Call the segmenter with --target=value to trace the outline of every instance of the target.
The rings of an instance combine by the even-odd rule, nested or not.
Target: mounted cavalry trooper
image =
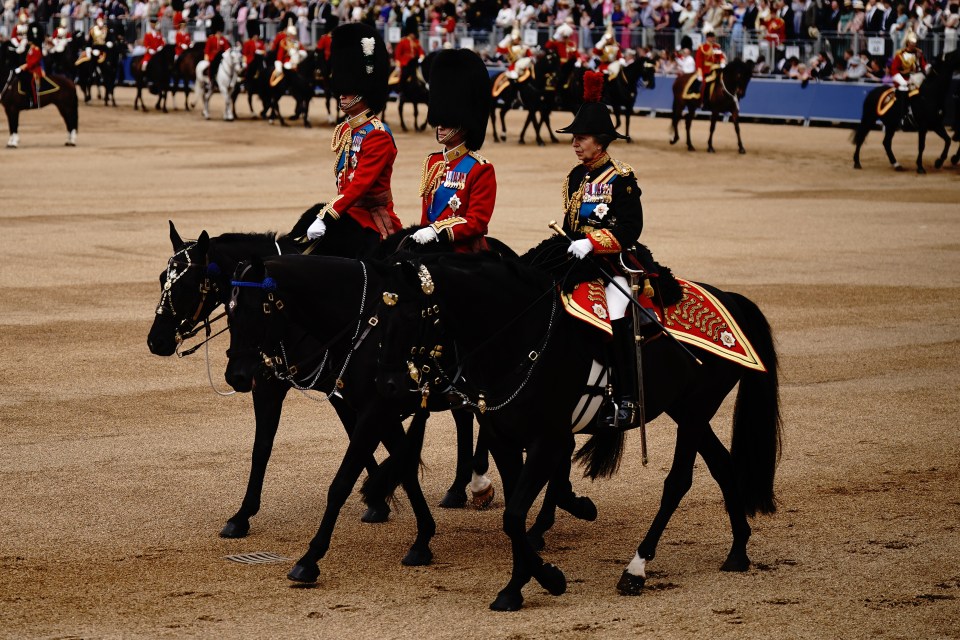
[[[534,64],[533,52],[522,42],[519,26],[515,25],[510,34],[503,38],[497,47],[497,52],[503,55],[508,63],[507,78],[512,81],[523,81],[527,72],[531,71]]]
[[[109,31],[102,15],[96,18],[94,25],[91,26],[88,33],[88,45],[85,49],[84,56],[77,60],[77,66],[89,60],[97,62],[102,62],[105,58]]]
[[[581,238],[571,242],[568,252],[580,260],[592,253],[603,258],[612,273],[622,274],[621,253],[629,251],[639,238],[643,225],[641,192],[631,166],[609,157],[607,149],[612,140],[625,138],[614,129],[606,104],[600,102],[604,78],[600,72],[587,71],[584,77],[584,103],[569,126],[557,132],[573,134],[573,149],[580,161],[568,174],[563,190],[564,219],[563,228],[568,235]],[[615,401],[606,415],[600,416],[600,428],[631,428],[639,425],[637,360],[634,329],[631,318],[626,315],[630,305],[629,300],[614,284],[593,281],[580,283],[573,292],[565,295],[564,302],[569,312],[612,336],[608,358],[612,366]],[[630,285],[621,274],[613,278],[626,292]]]
[[[271,53],[278,55],[283,48],[283,44],[287,37],[291,35],[295,38],[297,34],[296,30],[297,18],[295,14],[288,11],[278,25],[276,34],[270,48]]]
[[[18,54],[24,54],[29,46],[29,41],[28,32],[30,19],[27,10],[22,8],[18,14],[18,21],[13,33],[10,38],[9,43]]]
[[[275,67],[274,76],[277,80],[274,85],[278,83],[280,78],[287,72],[295,72],[301,61],[306,57],[307,53],[301,46],[297,36],[297,29],[294,24],[290,24],[285,31],[286,35],[276,53]]]
[[[909,107],[909,98],[919,93],[919,87],[931,66],[926,61],[922,51],[917,48],[918,41],[917,36],[911,31],[904,37],[904,47],[893,56],[890,67],[890,73],[896,88],[896,99],[901,119],[907,116]]]
[[[604,35],[593,49],[593,54],[599,58],[599,63],[596,69],[606,75],[609,80],[615,80],[620,73],[623,67],[623,56],[614,36],[612,25],[609,25]]]
[[[489,74],[480,56],[468,49],[438,51],[431,68],[428,113],[428,122],[436,128],[437,141],[444,146],[443,150],[428,155],[424,163],[421,181],[422,214],[421,223],[424,227],[413,234],[413,239],[422,244],[436,241],[449,244],[457,252],[472,252],[488,249],[485,238],[496,200],[497,183],[493,165],[477,153],[484,141],[491,99]]]
[[[187,8],[182,12],[178,12],[174,14],[173,22],[176,29],[174,47],[175,63],[182,54],[189,50],[193,43],[192,38],[189,32],[187,21],[189,14]]]
[[[160,52],[167,43],[160,32],[160,26],[159,19],[150,23],[148,29],[143,38],[143,45],[146,51],[144,52],[141,66],[142,70],[146,71],[149,63],[153,56]]]
[[[39,96],[43,89],[44,72],[42,66],[43,55],[41,47],[43,40],[42,33],[38,25],[34,24],[29,27],[25,47],[26,56],[24,64],[14,69],[14,74],[20,78],[20,89],[28,98],[30,108],[40,108]]]
[[[340,25],[332,32],[331,55],[331,89],[347,119],[334,130],[331,149],[336,155],[334,170],[338,195],[323,208],[307,231],[307,238],[314,239],[324,236],[328,224],[335,225],[346,215],[363,229],[354,255],[364,255],[383,239],[401,228],[401,222],[394,212],[391,188],[391,178],[397,150],[391,130],[375,116],[384,109],[387,101],[390,63],[385,44],[373,27],[360,23]]]
[[[411,60],[416,59],[423,60],[425,53],[419,38],[419,27],[417,18],[413,16],[409,16],[405,21],[401,40],[398,42],[394,49],[394,56],[398,69],[402,70]]]
[[[69,28],[69,18],[65,16],[61,18],[59,25],[55,30],[51,40],[51,52],[58,54],[63,54],[66,50],[72,40],[72,33]]]
[[[219,14],[215,14],[211,20],[204,49],[204,60],[209,63],[207,72],[212,82],[216,81],[216,73],[220,63],[223,53],[227,51],[232,47],[228,39],[223,36],[224,24],[224,18]]]
[[[574,32],[572,26],[566,22],[557,27],[554,33],[553,38],[544,45],[545,49],[554,51],[557,55],[562,65],[570,59],[579,57],[579,51],[576,43],[571,38]]]
[[[705,41],[698,48],[694,57],[696,68],[696,79],[690,91],[692,95],[700,92],[703,104],[707,103],[718,79],[720,70],[726,65],[726,57],[723,51],[716,42],[716,34],[712,25],[705,24],[703,30]]]

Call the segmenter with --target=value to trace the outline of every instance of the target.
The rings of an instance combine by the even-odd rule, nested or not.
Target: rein
[[[739,112],[739,99],[735,94],[730,92],[727,88],[724,78],[725,74],[721,72],[720,74],[720,84],[723,91],[733,100],[734,104]]]

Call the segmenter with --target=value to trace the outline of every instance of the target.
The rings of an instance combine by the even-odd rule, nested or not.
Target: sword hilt
[[[551,220],[548,225],[548,226],[558,234],[562,236],[566,237],[566,234],[562,228],[558,224],[555,220]]]

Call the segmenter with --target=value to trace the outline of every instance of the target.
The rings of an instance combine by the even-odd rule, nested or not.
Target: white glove
[[[106,44],[107,49],[108,48],[112,48],[114,46],[113,43],[108,41]]]
[[[311,240],[320,238],[326,233],[326,226],[323,220],[318,217],[310,226],[307,231],[307,238]]]
[[[572,242],[568,248],[568,253],[581,260],[593,250],[593,245],[590,239],[584,238]]]
[[[419,244],[424,244],[438,240],[438,234],[431,226],[427,226],[413,233],[411,237]]]
[[[22,68],[18,67],[15,70],[15,74],[20,74],[22,70]]]

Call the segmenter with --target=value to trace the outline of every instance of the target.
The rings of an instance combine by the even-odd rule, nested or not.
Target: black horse
[[[954,51],[934,63],[925,80],[921,83],[918,93],[908,99],[909,108],[918,131],[918,153],[916,161],[917,173],[926,174],[922,160],[928,131],[933,131],[944,140],[944,150],[935,162],[935,168],[941,168],[948,156],[951,141],[944,125],[943,111],[948,97],[952,76],[960,67],[960,51]],[[864,102],[861,122],[854,133],[853,140],[855,145],[854,168],[861,169],[860,150],[870,131],[878,119],[883,123],[884,131],[883,145],[890,163],[898,171],[904,170],[892,152],[892,140],[896,131],[902,127],[903,112],[900,105],[895,104],[882,115],[878,115],[878,101],[888,88],[878,87],[868,93]],[[952,160],[954,165],[960,160],[960,150]]]
[[[231,98],[235,103],[241,92],[246,90],[248,107],[253,117],[258,117],[253,105],[253,100],[255,96],[261,101],[261,109],[258,116],[264,120],[267,116],[271,101],[269,82],[270,72],[265,55],[255,55],[252,63],[245,66],[241,81],[235,85]]]
[[[711,112],[708,152],[714,153],[713,137],[717,120],[722,113],[730,113],[737,137],[739,154],[746,153],[741,137],[739,121],[739,103],[745,96],[748,85],[753,73],[754,61],[745,62],[738,57],[718,72],[718,79],[710,88],[704,87],[703,91],[709,90],[709,95],[702,99],[698,97],[686,97],[685,92],[693,74],[680,74],[673,84],[672,138],[669,144],[674,145],[679,140],[678,125],[686,109],[686,138],[688,151],[694,151],[690,136],[690,128],[696,110],[702,106]]]
[[[516,80],[508,80],[507,72],[501,73],[493,82],[494,99],[491,104],[490,119],[495,142],[505,141],[507,136],[505,118],[506,112],[518,104],[528,113],[517,141],[521,144],[525,144],[525,134],[529,126],[533,124],[537,145],[545,146],[540,130],[544,121],[549,122],[549,114],[555,101],[555,89],[560,67],[559,58],[553,49],[537,54],[533,66]],[[496,112],[499,108],[501,132],[498,136]],[[548,132],[552,142],[559,142],[549,125]]]
[[[419,112],[419,104],[427,105],[429,96],[427,81],[435,52],[431,52],[424,59],[422,63],[416,58],[411,59],[401,70],[399,82],[396,88],[398,98],[397,105],[401,128],[405,133],[408,129],[403,118],[403,106],[408,103],[413,105],[415,131],[423,131],[427,126],[427,121],[425,117],[422,125],[418,124]]]
[[[174,63],[174,46],[167,45],[163,47],[152,56],[145,71],[142,66],[143,56],[137,56],[131,59],[130,70],[135,82],[136,90],[134,105],[135,110],[142,109],[144,113],[149,111],[143,98],[142,92],[145,87],[152,93],[158,97],[154,109],[167,113],[167,96],[172,87],[172,82]]]
[[[605,102],[612,107],[615,117],[615,126],[618,130],[621,125],[621,115],[625,120],[625,129],[624,133],[627,142],[631,142],[630,131],[630,118],[635,108],[639,88],[641,84],[646,89],[651,90],[655,88],[655,63],[650,57],[641,57],[623,67],[612,81],[609,76],[605,77],[603,93]]]
[[[308,128],[312,126],[309,120],[309,110],[310,102],[315,93],[317,62],[317,52],[309,52],[305,58],[300,62],[296,69],[284,69],[282,77],[278,76],[275,80],[269,81],[269,105],[267,118],[271,124],[277,118],[282,126],[288,126],[286,121],[283,117],[279,105],[280,100],[287,92],[294,99],[296,107],[291,119],[303,118],[304,126]],[[268,66],[272,71],[273,67],[274,54],[270,53],[268,57]]]
[[[172,61],[171,94],[174,109],[177,109],[176,102],[176,95],[179,90],[183,91],[185,99],[185,111],[191,110],[189,98],[196,76],[196,68],[200,61],[204,60],[204,43],[195,43]]]
[[[282,256],[239,264],[230,305],[231,335],[227,380],[237,390],[247,390],[265,358],[271,364],[275,375],[286,376],[292,366],[313,371],[314,388],[330,393],[335,390],[356,413],[357,418],[344,459],[329,489],[327,505],[318,531],[304,554],[287,576],[296,582],[314,582],[320,573],[316,563],[326,555],[338,514],[361,472],[362,463],[381,442],[401,461],[409,456],[400,419],[415,412],[411,433],[422,433],[428,411],[450,409],[446,394],[421,391],[415,398],[387,399],[378,394],[374,376],[380,354],[381,336],[377,320],[387,300],[379,298],[384,274],[391,270],[386,264],[317,256]],[[400,479],[410,499],[417,519],[418,536],[402,562],[409,565],[429,564],[433,556],[428,546],[436,527],[421,492],[415,468],[402,471]],[[590,499],[574,496],[567,477],[565,484],[558,484],[556,503],[582,519],[594,519],[597,513]],[[552,525],[552,506],[549,520],[544,526]]]
[[[596,331],[560,310],[556,277],[528,264],[546,264],[566,254],[566,239],[550,239],[524,257],[525,264],[457,256],[400,264],[386,283],[390,304],[379,315],[384,331],[378,378],[382,393],[408,394],[410,372],[429,370],[428,380],[436,386],[435,376],[477,412],[502,478],[507,503],[502,525],[513,547],[513,576],[491,605],[494,610],[518,610],[523,604],[521,589],[533,577],[554,596],[565,592],[567,582],[560,568],[545,563],[523,532],[528,510],[568,453],[572,420],[601,347]],[[650,332],[643,342],[644,395],[648,420],[666,412],[679,425],[673,465],[667,477],[658,514],[617,585],[621,595],[639,594],[645,581],[645,563],[654,558],[657,544],[672,514],[691,485],[695,457],[699,452],[722,491],[733,531],[733,543],[722,571],[746,571],[749,565],[746,547],[751,531],[746,516],[776,510],[773,485],[780,444],[777,357],[768,323],[756,305],[741,295],[704,285],[732,314],[766,366],[765,373],[749,369],[701,349],[692,349],[702,363],[697,367],[677,343]],[[600,432],[578,452],[591,478],[611,474],[618,466],[624,439],[623,432]],[[710,427],[710,420],[736,384],[740,384],[734,416],[732,453],[728,452]],[[669,295],[670,275],[661,271],[660,300]],[[440,345],[421,354],[419,345]],[[415,454],[405,463],[415,469]]]
[[[6,147],[15,148],[19,146],[19,135],[18,130],[20,113],[31,109],[32,92],[29,73],[15,73],[15,69],[24,63],[25,55],[18,54],[8,41],[0,44],[0,82],[4,83],[0,89],[0,103],[3,107],[7,118],[10,135]],[[50,105],[55,105],[64,121],[68,134],[65,146],[76,146],[78,125],[78,100],[75,86],[72,80],[64,76],[50,75],[42,78],[37,97],[38,104],[33,106],[40,108]]]

